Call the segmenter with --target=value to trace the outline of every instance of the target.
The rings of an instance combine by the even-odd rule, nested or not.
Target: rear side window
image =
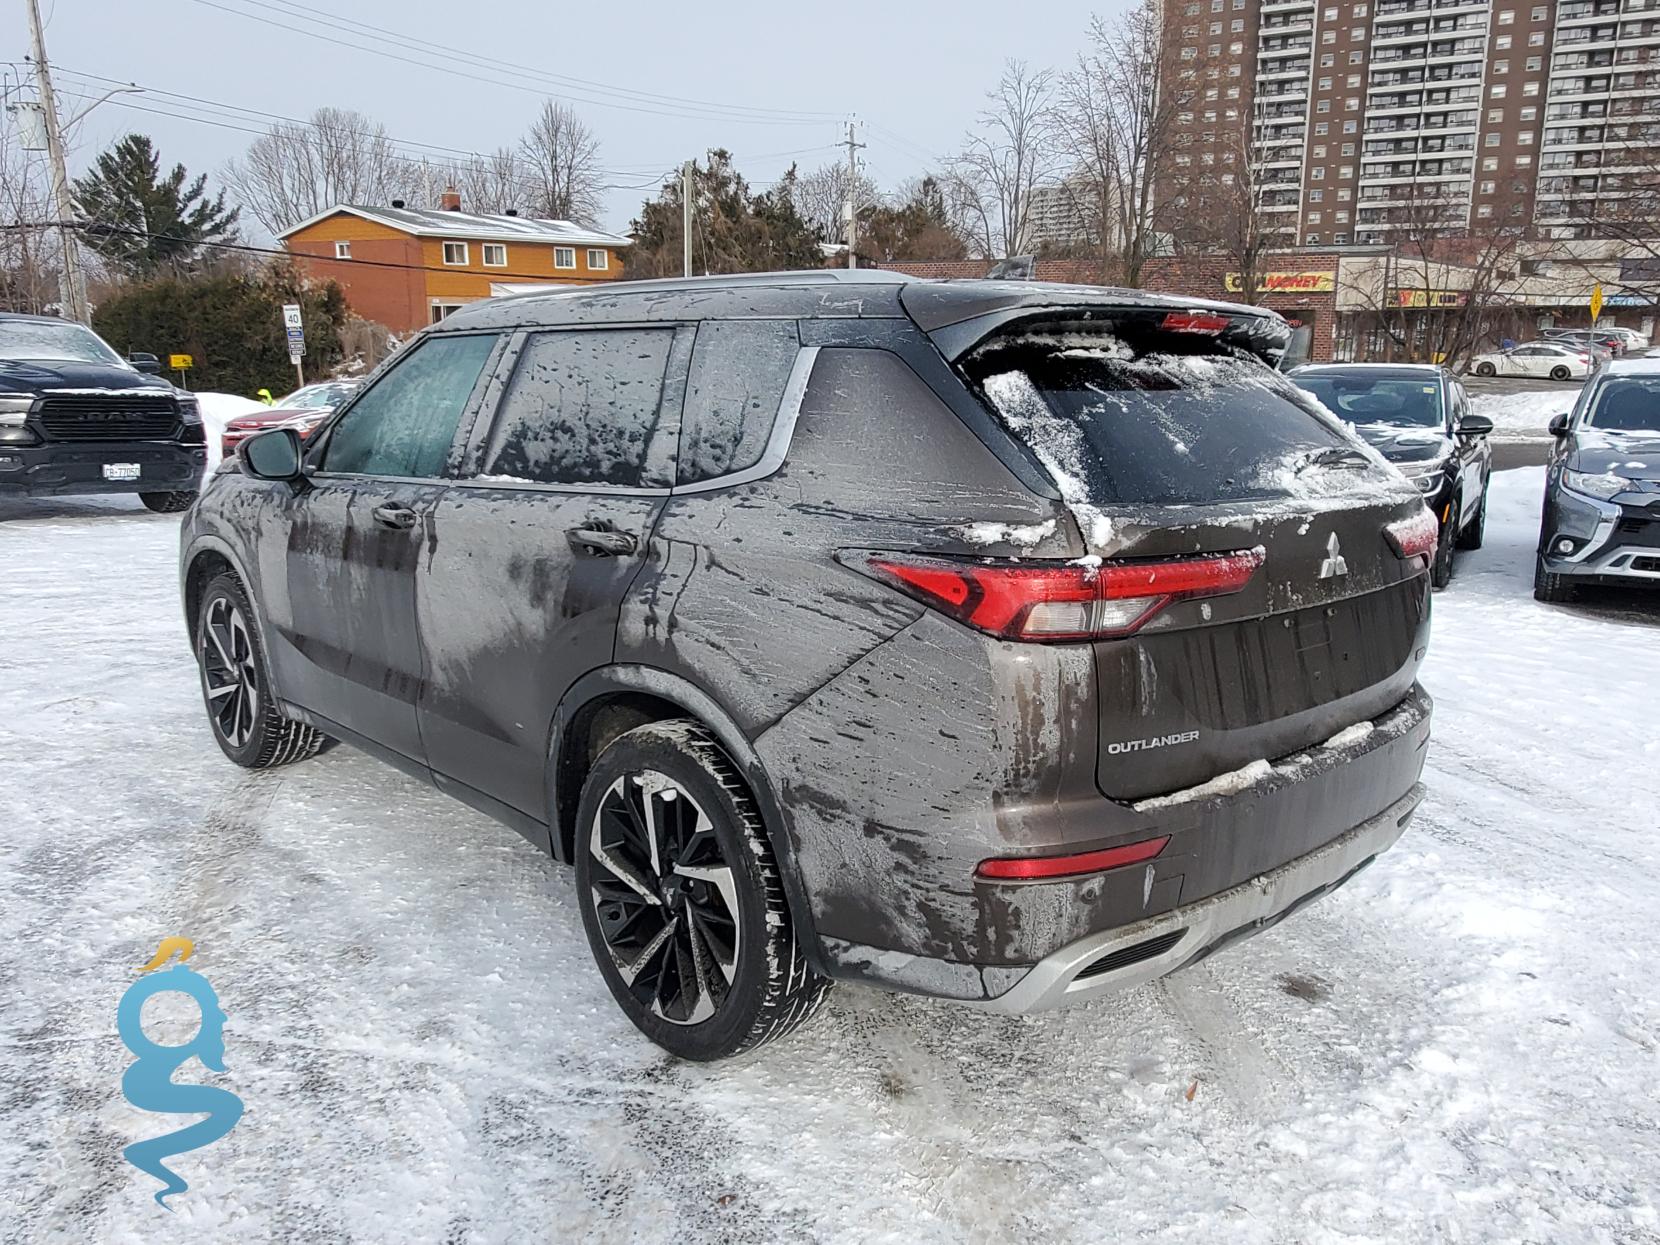
[[[485,458],[484,477],[564,485],[663,486],[667,481],[645,479],[644,463],[660,420],[665,372],[674,336],[673,328],[551,332],[534,335],[527,341],[502,404]]]
[[[482,371],[498,341],[496,334],[428,338],[397,363],[348,410],[331,432],[321,467],[327,471],[395,477],[430,478],[442,476],[461,418]]]
[[[1302,470],[1338,453],[1366,457],[1335,423],[1320,415],[1297,390],[1257,360],[1218,354],[1139,352],[1106,337],[1100,347],[1059,344],[1016,345],[985,351],[973,362],[984,392],[1010,429],[1025,441],[1056,477],[1064,495],[1086,496],[1096,503],[1192,504],[1302,495]]]
[[[795,321],[757,320],[751,321],[705,322],[699,327],[682,420],[677,481],[686,485],[725,475],[756,465],[763,453],[801,344]]]

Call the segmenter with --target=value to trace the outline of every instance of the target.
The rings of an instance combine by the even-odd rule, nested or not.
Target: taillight
[[[1244,588],[1265,559],[1262,548],[1249,551],[1157,561],[1105,562],[1098,566],[1073,563],[972,560],[880,553],[847,555],[846,561],[955,620],[1008,640],[1057,641],[1124,636],[1134,633],[1174,601],[1230,594]]]
[[[976,875],[982,879],[1004,881],[1024,881],[1049,880],[1100,872],[1143,862],[1156,858],[1168,844],[1170,836],[1165,836],[1102,850],[1061,856],[997,858],[985,860],[977,868]]]
[[[1167,314],[1162,323],[1162,329],[1169,331],[1217,335],[1225,331],[1231,323],[1231,318],[1224,315],[1199,311],[1175,311]]]
[[[1438,543],[1440,527],[1433,513],[1426,507],[1421,507],[1411,517],[1387,525],[1384,530],[1388,542],[1400,558],[1405,559],[1422,556],[1428,558],[1433,557]]]

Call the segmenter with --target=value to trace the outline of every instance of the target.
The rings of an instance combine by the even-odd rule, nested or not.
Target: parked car
[[[1611,330],[1599,329],[1548,329],[1540,331],[1541,340],[1561,342],[1566,345],[1588,346],[1607,352],[1610,357],[1620,357],[1626,352],[1627,344],[1623,337]]]
[[[1650,346],[1650,339],[1644,336],[1636,330],[1623,327],[1612,327],[1602,331],[1620,338],[1624,344],[1628,353],[1646,351]]]
[[[1586,387],[1572,411],[1554,418],[1549,428],[1556,440],[1547,466],[1547,482],[1536,561],[1534,592],[1537,599],[1554,602],[1571,601],[1582,584],[1593,583],[1635,587],[1660,587],[1660,360],[1620,360],[1608,366]]]
[[[79,324],[47,317],[0,313],[0,496],[136,493],[145,507],[163,513],[186,509],[194,499],[206,462],[206,444],[197,399],[126,361],[91,330]]]
[[[255,433],[278,427],[293,427],[302,439],[306,438],[355,392],[360,382],[353,380],[340,380],[306,386],[287,395],[272,406],[228,421],[221,435],[222,454],[228,458],[239,443]]]
[[[1351,364],[1310,365],[1291,372],[1291,379],[1343,420],[1351,422],[1361,436],[1412,480],[1441,526],[1432,574],[1435,587],[1445,587],[1452,576],[1455,551],[1479,549],[1483,541],[1492,453],[1488,438],[1494,425],[1488,417],[1472,413],[1463,386],[1444,369],[1433,365]]]
[[[1541,341],[1522,344],[1511,349],[1489,352],[1475,356],[1471,361],[1470,371],[1484,377],[1503,376],[1547,377],[1557,381],[1583,380],[1594,370],[1597,360],[1589,348]]]
[[[309,440],[283,428],[247,439],[192,512],[180,547],[184,605],[212,734],[231,761],[257,769],[307,758],[331,739],[348,741],[507,823],[576,869],[576,899],[605,984],[643,1034],[686,1059],[721,1058],[781,1035],[809,1016],[837,977],[1019,1013],[1095,996],[1173,971],[1270,924],[1346,880],[1397,840],[1418,802],[1431,705],[1415,678],[1427,641],[1435,524],[1416,489],[1277,372],[1288,325],[1264,309],[1018,282],[925,282],[882,273],[826,271],[659,282],[472,304],[422,333]]]

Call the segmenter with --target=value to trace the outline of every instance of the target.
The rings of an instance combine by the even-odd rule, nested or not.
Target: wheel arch
[[[694,718],[713,734],[744,779],[759,809],[783,883],[799,942],[814,969],[825,974],[827,966],[798,867],[796,849],[772,781],[746,734],[710,695],[686,679],[655,667],[613,664],[588,673],[569,689],[556,711],[550,727],[545,776],[551,847],[556,860],[573,863],[577,809],[581,788],[594,761],[611,739],[648,722],[680,718]]]
[[[201,601],[207,585],[216,576],[227,571],[235,574],[248,592],[252,590],[249,578],[233,550],[224,542],[212,537],[200,537],[193,543],[188,553],[182,558],[181,579],[182,601],[188,636],[193,646]]]

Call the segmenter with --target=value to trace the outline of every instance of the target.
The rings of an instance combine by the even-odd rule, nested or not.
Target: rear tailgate
[[[1320,743],[1398,703],[1411,688],[1426,644],[1429,600],[1424,558],[1399,556],[1386,529],[1424,513],[1415,488],[1345,428],[1267,367],[1208,335],[1170,331],[1140,311],[1120,323],[1021,325],[994,333],[963,359],[962,367],[1009,429],[1046,466],[1072,511],[1089,555],[1116,564],[1260,549],[1263,565],[1239,593],[1169,604],[1131,636],[1094,641],[1099,695],[1098,784],[1105,795],[1130,801],[1181,790]]]

